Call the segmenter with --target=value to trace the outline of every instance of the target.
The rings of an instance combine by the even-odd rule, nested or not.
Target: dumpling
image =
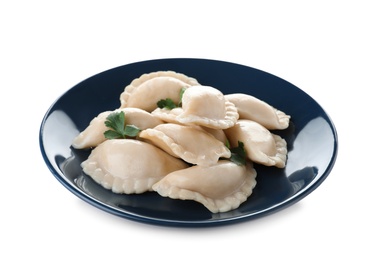
[[[221,157],[226,158],[230,158],[231,154],[230,150],[226,147],[224,143],[218,140],[212,135],[198,127],[180,125],[176,124],[168,123],[159,125],[152,129],[146,129],[139,134],[139,138],[151,143],[162,149],[173,156],[180,158],[189,163],[205,166],[208,166],[216,163]]]
[[[164,122],[149,113],[141,109],[135,108],[125,108],[121,109],[117,109],[113,111],[106,111],[101,113],[90,122],[89,126],[73,139],[72,146],[77,149],[82,149],[94,147],[106,140],[104,133],[108,129],[105,124],[107,116],[114,112],[118,112],[123,111],[125,115],[125,122],[130,125],[134,125],[143,130],[148,128],[152,128]]]
[[[251,162],[247,162],[247,165],[240,166],[232,162],[225,160],[221,160],[215,165],[208,167],[195,166],[170,173],[153,186],[153,190],[157,192],[164,197],[169,197],[173,199],[189,200],[193,200],[203,204],[208,210],[214,213],[224,212],[238,208],[252,193],[252,191],[256,184],[255,178],[257,174]]]
[[[227,140],[228,140],[226,136],[224,131],[221,129],[215,129],[202,126],[200,128],[214,136],[216,139],[224,143],[225,144],[227,144]]]
[[[173,71],[155,71],[157,72],[152,72],[143,74],[138,78],[134,79],[126,88],[135,88],[139,86],[146,81],[157,77],[170,77],[178,79],[191,86],[200,85],[196,79],[188,76],[184,74]]]
[[[182,124],[177,121],[177,116],[183,113],[183,109],[181,107],[177,107],[173,109],[164,109],[158,108],[151,112],[152,115],[156,117],[165,122],[169,123]],[[224,143],[226,143],[227,139],[225,134],[223,130],[221,129],[215,129],[203,126],[196,126],[194,127],[199,127],[207,132],[211,134],[218,140]]]
[[[142,193],[148,191],[152,191],[152,185],[157,182],[166,175],[171,172],[189,167],[186,163],[179,159],[173,157],[153,145],[132,139],[114,139],[112,140],[107,140],[95,148],[91,153],[88,159],[81,163],[84,172],[106,189],[110,189],[116,193],[124,193],[128,194],[135,193]]]
[[[217,129],[225,129],[233,126],[236,122],[239,116],[236,108],[234,104],[225,99],[224,95],[217,89],[209,86],[196,86],[186,89],[184,93],[183,92],[182,103],[183,113],[179,114],[176,118],[180,123],[190,125],[199,125]]]
[[[231,94],[225,95],[226,99],[231,102],[235,105],[238,111],[240,119],[248,119],[257,122],[265,127],[270,130],[280,129],[286,129],[289,125],[290,116],[281,111],[276,109],[270,105],[263,101],[253,96],[245,94],[240,93]]]
[[[154,78],[159,77],[169,77],[177,79],[185,83],[186,84],[191,86],[200,85],[196,79],[188,76],[184,74],[172,71],[158,71],[156,72],[146,73],[141,75],[140,77],[133,80],[130,84],[125,87],[124,92],[120,95],[121,107],[125,107],[125,104],[131,93],[135,91],[136,87],[137,88],[145,82]]]
[[[170,98],[177,104],[180,100],[180,94],[182,89],[195,85],[199,85],[195,79],[186,76],[182,74],[171,72],[159,72],[155,73],[147,74],[142,75],[139,79],[135,79],[131,84],[124,88],[124,92],[120,95],[121,107],[136,107],[151,112],[157,107],[157,102],[162,99]]]
[[[182,113],[183,113],[183,109],[181,107],[177,107],[172,109],[161,108],[157,108],[153,111],[150,113],[154,116],[165,122],[174,123],[179,123],[176,117]]]
[[[238,145],[238,141],[243,142],[248,158],[254,162],[268,166],[275,166],[279,168],[284,168],[285,166],[287,155],[287,142],[279,136],[271,133],[268,129],[254,121],[244,119],[240,119],[234,127],[225,130],[225,133],[232,147]]]

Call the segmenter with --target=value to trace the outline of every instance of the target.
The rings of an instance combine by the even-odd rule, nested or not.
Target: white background
[[[0,259],[131,259],[135,258],[146,259],[204,259],[208,257],[230,259],[380,259],[380,174],[380,94],[375,90],[381,86],[381,72],[380,7],[376,1],[208,1],[42,1],[0,1],[0,36],[1,133],[0,238]],[[322,185],[300,202],[278,213],[256,220],[215,228],[187,229],[162,227],[144,224],[116,217],[87,204],[72,194],[57,181],[45,165],[40,152],[38,138],[40,123],[46,111],[59,96],[79,82],[95,74],[114,67],[138,61],[170,57],[216,59],[238,63],[264,70],[287,80],[311,95],[328,113],[336,125],[339,138],[339,152],[335,167]]]

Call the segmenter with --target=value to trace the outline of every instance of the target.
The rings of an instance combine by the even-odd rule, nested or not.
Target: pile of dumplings
[[[214,213],[230,211],[239,207],[251,195],[256,183],[257,173],[253,166],[254,163],[281,168],[285,167],[287,156],[287,145],[285,140],[269,131],[277,129],[286,129],[289,124],[290,116],[266,103],[250,95],[238,93],[225,95],[214,87],[201,85],[196,79],[173,71],[159,71],[141,75],[130,83],[120,95],[120,107],[112,111],[105,111],[96,116],[83,131],[74,138],[72,145],[74,149],[92,149],[88,159],[81,163],[82,171],[105,188],[117,193],[136,194],[153,191],[164,197],[183,200],[193,200],[203,204],[208,210]],[[104,124],[110,113],[124,111],[126,124],[136,126],[141,130],[137,137],[121,139],[106,139],[104,132],[110,129]],[[245,165],[240,165],[230,160],[231,152],[227,145],[234,147],[243,142],[247,158]],[[176,104],[182,104],[172,109],[158,107],[157,102],[163,99],[170,99]]]

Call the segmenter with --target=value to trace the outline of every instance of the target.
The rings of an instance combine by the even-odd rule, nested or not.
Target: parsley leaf
[[[168,98],[159,100],[157,103],[157,106],[162,109],[165,108],[170,110],[175,108],[177,107],[181,107],[182,105],[182,98],[184,93],[186,89],[187,88],[182,88],[180,91],[180,100],[176,106],[175,102],[172,99]]]
[[[141,130],[137,127],[134,125],[126,125],[124,129],[124,134],[130,137],[136,137],[139,133]]]
[[[133,125],[125,125],[125,115],[123,111],[119,112],[114,112],[107,116],[105,123],[106,126],[111,129],[104,132],[104,134],[105,138],[110,139],[119,139],[123,138],[124,139],[128,137],[136,137],[139,133],[141,130],[137,127]]]
[[[175,108],[177,107],[172,99],[168,98],[164,99],[162,99],[156,103],[158,107],[163,109],[164,108],[170,109],[170,110]]]
[[[229,148],[231,152],[231,156],[230,160],[238,165],[245,165],[246,161],[246,152],[244,148],[244,143],[240,141],[238,141],[238,146],[233,148]]]
[[[118,139],[125,138],[122,135],[117,132],[116,132],[113,130],[108,130],[104,132],[104,135],[106,139]]]
[[[181,107],[182,105],[182,101],[183,95],[186,89],[187,88],[183,87],[180,92],[180,100],[178,104],[178,107]]]
[[[230,143],[228,139],[226,139],[225,144],[225,145],[229,150],[231,148]]]

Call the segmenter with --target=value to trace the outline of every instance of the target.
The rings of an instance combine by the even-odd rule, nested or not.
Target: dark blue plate
[[[337,135],[334,125],[327,114],[317,102],[299,88],[280,78],[257,69],[237,64],[221,61],[201,59],[180,59],[164,59],[139,62],[122,66],[100,73],[85,80],[70,89],[54,102],[47,112],[42,121],[39,138],[42,155],[48,167],[55,177],[69,190],[83,200],[101,209],[118,216],[137,221],[153,224],[189,227],[211,226],[234,223],[265,216],[296,203],[314,190],[326,179],[333,167],[336,159],[338,146]],[[142,74],[161,70],[172,70],[196,78],[201,84],[216,87],[225,94],[240,92],[253,95],[292,116],[289,129],[274,132],[287,140],[289,153],[285,169],[255,165],[258,174],[257,183],[252,195],[238,209],[224,213],[214,214],[197,202],[177,200],[161,197],[155,191],[139,195],[125,195],[115,194],[103,188],[82,172],[80,163],[88,157],[90,150],[74,150],[70,145],[74,137],[88,125],[90,121],[102,111],[113,110],[120,106],[119,97],[126,85]]]

